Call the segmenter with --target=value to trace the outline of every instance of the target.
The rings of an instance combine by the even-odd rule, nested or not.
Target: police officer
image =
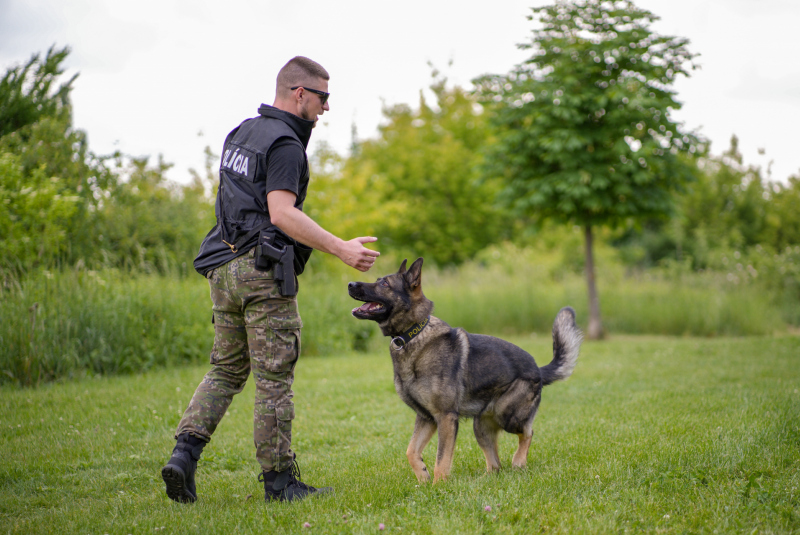
[[[363,246],[378,239],[362,236],[345,242],[318,225],[302,211],[310,177],[306,150],[312,130],[321,114],[329,110],[328,73],[320,64],[298,55],[279,71],[274,105],[260,105],[258,117],[246,120],[226,137],[220,164],[220,181],[215,210],[218,224],[205,237],[194,265],[210,281],[215,336],[211,359],[212,367],[197,388],[176,430],[177,445],[162,472],[168,497],[179,502],[194,502],[197,498],[194,474],[199,456],[224,415],[234,395],[241,392],[252,369],[255,380],[254,437],[256,457],[261,466],[266,500],[291,501],[331,489],[318,489],[302,482],[291,444],[291,425],[295,414],[292,388],[294,368],[300,353],[300,332],[302,324],[291,288],[312,249],[335,255],[349,266],[366,273],[380,254]],[[263,250],[287,252],[290,246],[295,255],[284,262],[262,256]]]

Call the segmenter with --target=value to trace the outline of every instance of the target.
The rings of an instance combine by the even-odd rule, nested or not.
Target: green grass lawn
[[[294,504],[264,504],[252,440],[253,382],[235,401],[201,459],[197,476],[199,500],[195,505],[174,504],[165,495],[159,473],[172,448],[174,427],[206,367],[160,369],[144,375],[82,380],[32,389],[0,388],[0,531],[15,533],[313,533],[377,533],[382,522],[386,533],[573,533],[577,532],[738,533],[800,533],[800,337],[723,338],[719,339],[632,337],[585,344],[573,378],[545,389],[526,471],[509,469],[517,437],[501,437],[502,473],[488,476],[469,421],[462,422],[451,480],[438,485],[418,485],[404,456],[415,416],[395,395],[388,353],[302,358],[296,372],[294,441],[304,480],[314,485],[333,485],[336,493]],[[513,340],[533,353],[540,365],[549,362],[550,340],[539,337]],[[429,465],[435,456],[435,439],[425,452]]]

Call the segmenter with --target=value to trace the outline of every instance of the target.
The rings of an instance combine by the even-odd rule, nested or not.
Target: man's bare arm
[[[380,253],[364,247],[364,244],[377,241],[376,237],[359,237],[346,242],[324,229],[308,216],[294,206],[297,197],[293,192],[286,190],[273,190],[266,195],[271,222],[292,238],[313,248],[336,256],[346,264],[363,272],[369,271]]]

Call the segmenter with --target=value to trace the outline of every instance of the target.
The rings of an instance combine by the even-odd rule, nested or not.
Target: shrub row
[[[118,270],[67,269],[32,273],[23,280],[9,282],[0,291],[0,382],[26,386],[83,375],[135,373],[157,367],[207,360],[214,338],[207,281],[196,275],[127,274]],[[652,271],[635,277],[611,267],[599,272],[602,317],[608,333],[710,336],[771,334],[786,328],[776,296],[755,284],[731,284],[723,274]],[[451,324],[473,332],[502,335],[548,335],[557,310],[568,304],[576,309],[579,324],[586,326],[587,314],[585,283],[580,275],[559,273],[556,278],[546,262],[523,257],[512,261],[472,262],[456,270],[424,269],[425,294],[435,302],[435,314]],[[346,294],[351,274],[320,263],[301,278],[299,304],[304,323],[303,352],[306,356],[379,349],[386,343],[375,323],[355,320],[349,312],[357,303]],[[387,259],[382,273],[363,275],[363,280],[372,280],[395,264]]]

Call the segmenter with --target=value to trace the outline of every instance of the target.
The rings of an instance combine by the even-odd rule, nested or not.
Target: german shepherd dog
[[[384,335],[392,337],[390,353],[393,362],[395,388],[401,399],[417,413],[415,426],[406,455],[419,482],[427,482],[431,477],[422,458],[423,450],[438,428],[438,446],[433,481],[446,480],[450,473],[460,418],[473,418],[475,436],[486,457],[487,472],[499,470],[498,439],[500,430],[519,435],[519,446],[512,459],[512,466],[519,469],[525,466],[532,437],[532,425],[540,402],[542,387],[570,376],[577,362],[582,335],[575,323],[575,311],[566,306],[556,316],[553,328],[553,361],[540,369],[531,355],[520,348],[499,338],[468,333],[460,328],[454,328],[432,315],[433,303],[423,295],[421,280],[422,258],[418,258],[407,271],[405,259],[397,272],[380,278],[374,283],[350,282],[348,288],[350,296],[365,303],[351,311],[356,318],[376,321]]]

